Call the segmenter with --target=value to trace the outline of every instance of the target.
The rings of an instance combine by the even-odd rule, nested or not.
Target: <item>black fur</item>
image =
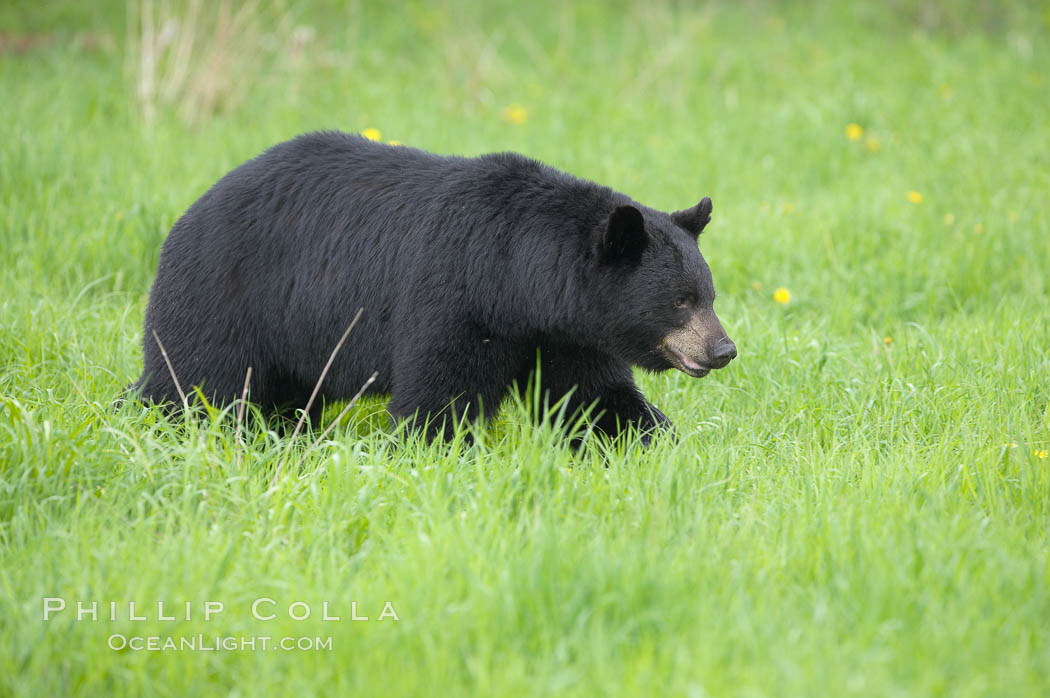
[[[615,435],[630,423],[646,431],[670,422],[637,391],[630,365],[658,371],[672,367],[659,347],[662,336],[682,323],[674,301],[686,295],[709,307],[714,295],[710,273],[696,246],[695,233],[676,224],[670,215],[641,206],[626,196],[513,153],[474,158],[442,157],[411,148],[378,144],[355,135],[325,132],[304,135],[276,146],[227,174],[192,206],[174,226],[163,247],[146,315],[144,339],[145,368],[136,386],[147,400],[175,403],[179,398],[152,333],[159,334],[183,387],[198,386],[212,401],[225,402],[239,397],[247,367],[253,367],[250,399],[267,412],[303,407],[336,342],[360,307],[365,310],[323,384],[322,395],[330,400],[350,397],[375,370],[379,374],[370,392],[392,395],[388,410],[397,418],[431,417],[430,437],[450,431],[449,405],[457,418],[492,414],[514,382],[526,385],[540,353],[542,387],[553,402],[571,390],[570,410],[596,403],[596,428]],[[694,228],[711,212],[709,199],[681,218]]]

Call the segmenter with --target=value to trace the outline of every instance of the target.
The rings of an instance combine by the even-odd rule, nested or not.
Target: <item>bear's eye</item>
[[[685,296],[681,296],[676,298],[674,302],[674,307],[677,309],[682,309],[688,305],[688,300]]]

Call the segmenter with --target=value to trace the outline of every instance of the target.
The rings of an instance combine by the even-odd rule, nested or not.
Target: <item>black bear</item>
[[[671,422],[636,389],[631,366],[657,372],[674,367],[696,378],[727,365],[737,354],[712,308],[715,295],[711,273],[696,243],[713,210],[709,197],[688,209],[669,214],[650,209],[617,192],[516,154],[501,153],[472,158],[439,156],[413,148],[380,144],[356,135],[320,131],[279,144],[224,176],[175,223],[163,247],[145,318],[144,372],[135,386],[146,400],[169,403],[179,400],[171,371],[183,386],[197,386],[211,401],[226,402],[239,398],[248,366],[253,369],[249,398],[266,413],[304,407],[338,339],[359,309],[365,310],[322,385],[323,398],[349,398],[375,372],[379,373],[369,392],[390,395],[389,413],[426,429],[427,438],[450,434],[456,421],[493,413],[512,385],[525,386],[538,365],[541,391],[552,403],[568,394],[568,412],[592,406],[593,427],[614,436],[632,424],[646,436]],[[309,415],[317,424],[323,400],[318,399]],[[153,333],[167,352],[170,370]]]

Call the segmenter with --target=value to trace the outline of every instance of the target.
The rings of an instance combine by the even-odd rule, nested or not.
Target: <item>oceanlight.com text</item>
[[[107,644],[110,649],[116,651],[165,651],[198,652],[220,651],[235,652],[270,651],[332,651],[332,637],[287,636],[283,637],[261,636],[218,636],[201,634],[180,636],[152,636],[124,635],[119,633],[110,635],[107,639]]]

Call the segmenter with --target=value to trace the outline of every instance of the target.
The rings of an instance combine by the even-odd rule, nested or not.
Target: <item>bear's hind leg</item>
[[[257,404],[278,432],[289,436],[293,432],[309,402],[315,386],[298,380],[284,372],[272,370],[258,381],[253,377],[252,382],[253,386],[258,385],[263,391],[257,399],[254,393],[250,396],[251,401]],[[316,429],[320,426],[325,404],[324,392],[320,391],[316,396],[308,411],[302,430]]]

